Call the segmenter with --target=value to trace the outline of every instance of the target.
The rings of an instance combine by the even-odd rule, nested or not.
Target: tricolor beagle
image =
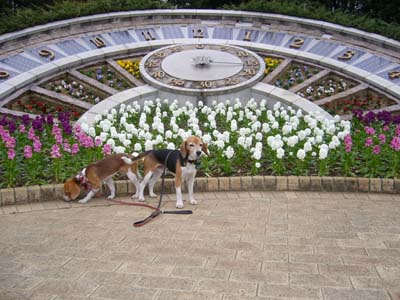
[[[134,160],[144,158],[144,175],[139,187],[139,192],[135,194],[132,198],[138,198],[139,201],[145,201],[144,194],[144,189],[147,183],[149,186],[149,193],[151,198],[156,196],[153,190],[155,184],[157,180],[162,175],[165,164],[169,171],[175,174],[175,184],[177,201],[175,207],[180,208],[184,207],[182,196],[181,187],[183,181],[187,180],[187,185],[189,197],[189,202],[194,205],[197,203],[193,195],[193,190],[195,178],[197,171],[196,167],[199,163],[200,158],[203,152],[208,156],[208,149],[206,144],[198,137],[194,136],[189,136],[181,145],[180,150],[170,150],[166,149],[160,150],[151,150],[138,155]]]
[[[75,200],[80,194],[80,187],[83,186],[90,190],[84,199],[79,200],[79,203],[87,203],[100,189],[104,181],[109,188],[110,192],[108,199],[112,199],[115,198],[115,186],[112,177],[118,172],[122,172],[126,173],[131,182],[135,185],[137,196],[139,191],[139,184],[138,163],[141,161],[136,159],[132,156],[127,154],[112,154],[99,161],[90,164],[77,175],[67,180],[64,184],[64,200],[67,201]]]

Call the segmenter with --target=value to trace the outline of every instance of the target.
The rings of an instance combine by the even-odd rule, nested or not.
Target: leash
[[[194,212],[191,210],[181,210],[165,211],[160,209],[164,192],[164,186],[165,174],[167,166],[167,162],[170,155],[174,152],[180,150],[176,150],[169,152],[165,160],[164,165],[162,177],[162,181],[159,201],[157,207],[142,203],[137,203],[127,202],[111,199],[107,199],[110,201],[118,204],[132,206],[139,206],[149,208],[153,210],[154,210],[148,217],[142,220],[133,223],[134,228],[135,227],[141,227],[143,226],[154,219],[158,216],[162,214],[180,214],[184,215],[188,214],[192,214]]]

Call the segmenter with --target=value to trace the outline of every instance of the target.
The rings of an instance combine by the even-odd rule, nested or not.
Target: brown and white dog
[[[208,156],[208,149],[206,144],[198,137],[194,136],[189,136],[181,145],[180,150],[171,150],[167,149],[159,150],[151,150],[138,155],[134,160],[143,158],[144,166],[144,172],[143,179],[140,183],[139,190],[132,198],[138,198],[139,201],[145,201],[144,195],[144,191],[146,184],[149,184],[149,191],[150,197],[155,197],[153,187],[162,174],[165,165],[170,172],[175,174],[175,180],[176,196],[177,200],[176,205],[177,208],[184,208],[181,189],[183,181],[187,182],[188,193],[189,197],[189,202],[193,205],[197,204],[197,202],[194,198],[193,191],[194,183],[198,165],[203,152]]]
[[[132,156],[127,154],[112,154],[99,161],[90,164],[77,175],[67,180],[64,184],[64,200],[67,201],[75,200],[80,194],[81,186],[87,187],[89,191],[85,198],[78,201],[80,203],[87,203],[100,189],[104,181],[109,188],[110,192],[108,199],[112,199],[115,198],[115,185],[112,177],[118,172],[126,173],[131,182],[136,186],[136,197],[138,197],[139,188],[140,184],[139,180],[138,167],[139,160]]]

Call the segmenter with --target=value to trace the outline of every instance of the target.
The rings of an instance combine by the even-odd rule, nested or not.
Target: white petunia
[[[120,146],[115,147],[113,148],[114,152],[118,154],[119,153],[125,153],[126,149],[127,148]]]
[[[227,159],[231,159],[234,155],[234,149],[230,146],[228,146],[226,150],[223,152]]]
[[[134,151],[141,152],[142,151],[142,147],[140,143],[135,143],[134,147]]]
[[[305,160],[304,159],[306,155],[306,152],[302,149],[299,149],[297,152],[297,158],[301,160]]]
[[[172,143],[168,143],[167,148],[167,149],[174,150],[175,150],[175,145]]]
[[[285,151],[283,148],[278,148],[277,151],[277,157],[278,159],[282,159],[284,157]]]

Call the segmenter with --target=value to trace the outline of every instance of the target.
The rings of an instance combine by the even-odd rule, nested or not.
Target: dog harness
[[[154,150],[153,149],[152,154],[159,163],[165,165],[170,172],[175,173],[176,171],[176,163],[179,159],[181,166],[185,166],[185,160],[182,155],[180,151],[167,149],[162,149],[160,150]]]
[[[91,186],[86,176],[86,169],[85,167],[82,171],[77,174],[75,178],[78,180],[79,184],[83,186],[86,190],[90,190],[91,188]]]

